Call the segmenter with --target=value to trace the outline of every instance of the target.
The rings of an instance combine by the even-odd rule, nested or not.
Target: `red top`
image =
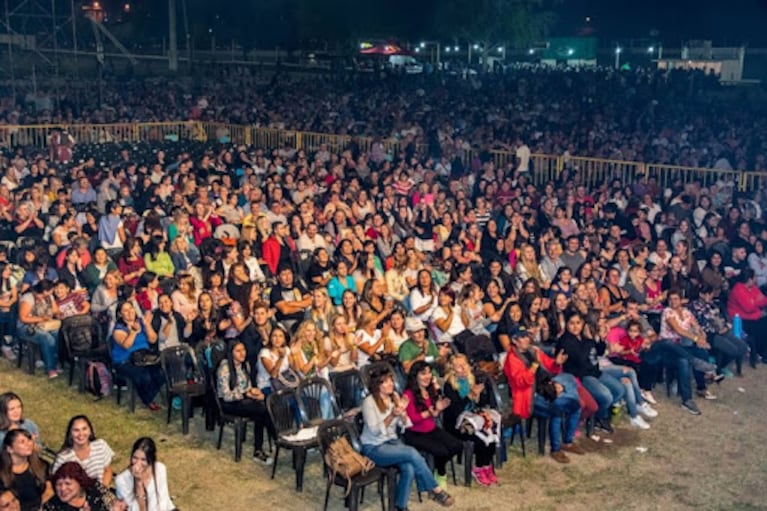
[[[618,345],[622,347],[624,351],[629,351],[632,353],[616,354],[614,355],[615,357],[630,361],[639,364],[641,361],[639,354],[644,341],[641,335],[632,340],[627,334],[621,337],[617,343]]]
[[[748,287],[743,283],[739,283],[734,286],[729,295],[727,307],[728,314],[733,318],[737,313],[744,320],[759,320],[762,316],[763,308],[767,307],[767,298],[756,285]]]
[[[130,261],[126,260],[124,257],[120,257],[118,261],[118,268],[124,278],[130,273],[134,273],[140,269],[145,267],[145,263],[144,258],[138,257],[134,260]],[[125,283],[135,287],[138,282],[139,277],[135,277],[129,280],[125,280]]]
[[[272,235],[265,240],[262,246],[262,254],[263,258],[273,275],[277,275],[281,252],[283,248],[279,241]]]
[[[419,411],[416,408],[415,398],[412,390],[408,389],[402,394],[409,399],[409,402],[406,411],[412,425],[408,430],[419,433],[427,433],[432,431],[437,427],[433,417],[430,415],[426,418],[422,417],[423,410]],[[426,399],[425,403],[428,410],[433,406],[431,399]]]
[[[535,380],[535,373],[531,370],[520,356],[515,349],[509,351],[504,364],[504,372],[509,383],[512,400],[512,412],[516,415],[523,419],[527,419],[532,415],[533,403],[533,396]],[[561,372],[561,367],[555,363],[553,359],[539,350],[541,363],[544,369],[553,375],[557,374]]]

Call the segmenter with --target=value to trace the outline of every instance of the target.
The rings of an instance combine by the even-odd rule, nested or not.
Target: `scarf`
[[[466,378],[457,378],[456,381],[458,388],[457,387],[458,394],[461,398],[465,398],[469,393],[471,389],[470,388],[469,380]]]

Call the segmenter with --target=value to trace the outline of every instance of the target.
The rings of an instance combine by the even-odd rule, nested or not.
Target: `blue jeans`
[[[707,361],[709,360],[709,352],[699,347],[693,343],[692,345],[683,345],[683,348],[694,357]],[[696,382],[696,386],[697,390],[706,390],[706,384],[705,373],[693,369],[693,375]]]
[[[574,440],[580,418],[580,412],[581,408],[578,399],[564,394],[559,396],[552,402],[546,401],[541,395],[536,393],[534,396],[534,416],[549,418],[549,435],[551,452],[555,452],[560,450],[562,441],[566,444],[571,444]],[[565,422],[565,427],[563,432],[562,422],[564,418]]]
[[[610,416],[610,408],[621,400],[625,394],[625,390],[622,384],[612,376],[603,372],[599,378],[591,376],[584,377],[581,381],[583,385],[592,396],[598,405],[597,418],[608,420]]]
[[[115,366],[116,374],[122,378],[132,381],[135,387],[136,391],[142,402],[146,405],[151,404],[165,382],[164,378],[164,374],[160,365],[142,366],[136,366],[128,362],[126,362]]]
[[[625,366],[609,366],[602,369],[602,373],[610,376],[614,379],[618,381],[623,385],[625,392],[624,399],[626,403],[629,415],[632,419],[637,416],[637,405],[641,405],[643,402],[641,395],[636,373],[632,368]]]
[[[58,334],[58,330],[50,331],[43,330],[38,327],[32,327],[33,333],[29,334],[30,325],[23,324],[19,324],[17,328],[18,337],[24,341],[39,346],[42,358],[47,372],[56,370],[58,365],[58,348],[57,344]]]
[[[651,344],[651,348],[642,354],[643,360],[652,365],[660,365],[676,367],[678,375],[678,392],[683,402],[692,399],[692,388],[690,382],[691,362],[694,357],[682,347],[667,340],[658,340]]]
[[[396,500],[396,505],[401,508],[406,508],[408,502],[413,479],[415,479],[418,491],[433,491],[438,485],[424,459],[418,451],[412,447],[405,445],[400,439],[389,441],[379,445],[363,445],[363,454],[371,459],[376,465],[384,467],[397,466],[400,472],[397,485]]]

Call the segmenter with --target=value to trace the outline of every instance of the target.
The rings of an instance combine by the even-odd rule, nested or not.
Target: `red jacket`
[[[280,258],[283,247],[275,236],[271,235],[263,242],[262,249],[262,254],[263,258],[270,270],[272,274],[276,276],[277,274]]]
[[[730,292],[727,307],[728,314],[733,318],[737,313],[744,320],[759,320],[762,316],[762,312],[763,308],[767,307],[767,297],[759,289],[756,285],[749,288],[745,284],[738,282]]]
[[[508,352],[504,365],[504,370],[510,389],[512,400],[512,412],[516,415],[523,419],[527,419],[532,415],[533,405],[533,396],[535,381],[535,375],[516,351],[517,350],[513,349]],[[540,356],[541,364],[545,370],[553,375],[561,373],[561,367],[555,363],[553,359],[540,350]]]

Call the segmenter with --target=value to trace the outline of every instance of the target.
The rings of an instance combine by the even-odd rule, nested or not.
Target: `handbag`
[[[293,389],[297,388],[301,380],[300,376],[292,369],[289,368],[281,372],[280,372],[278,376],[270,379],[270,383],[273,390]]]
[[[135,351],[130,354],[130,361],[132,365],[139,367],[143,367],[157,365],[160,363],[160,358],[159,354],[155,353],[148,349],[140,349]]]

